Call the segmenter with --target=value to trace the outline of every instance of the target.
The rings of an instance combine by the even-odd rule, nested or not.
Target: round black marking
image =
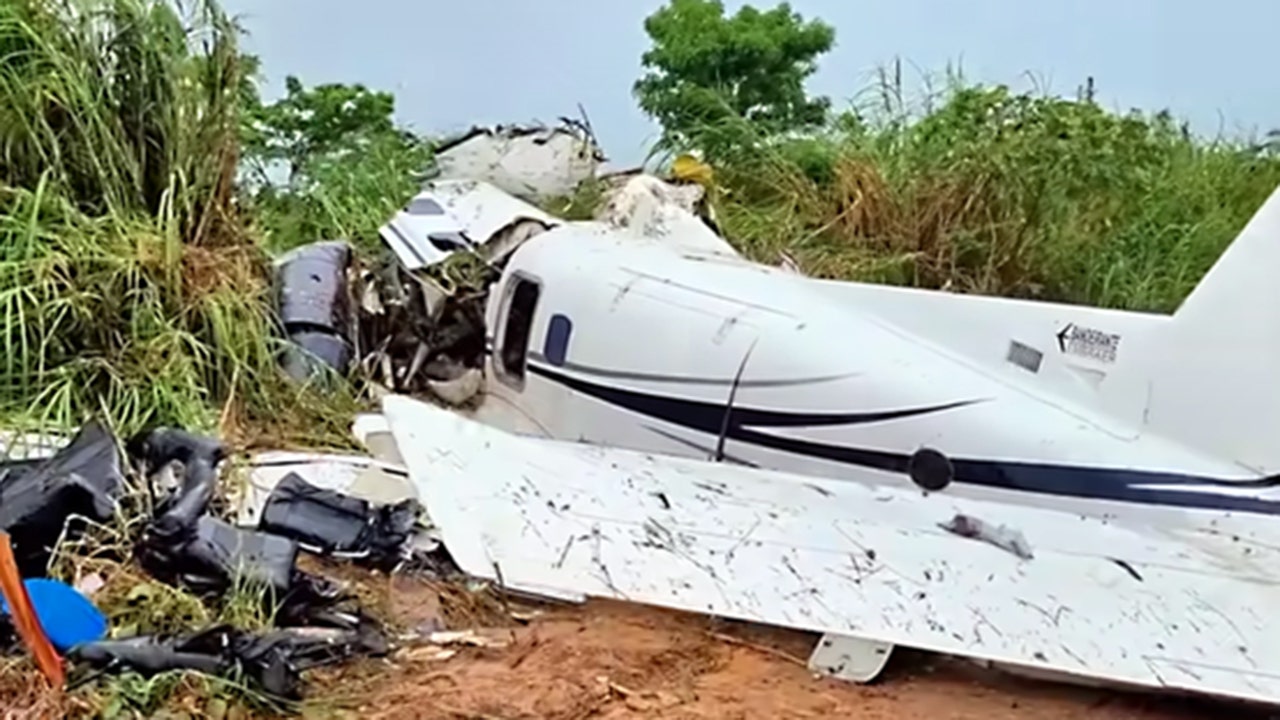
[[[950,460],[945,455],[938,451],[930,448],[920,448],[908,458],[907,470],[910,477],[915,484],[928,491],[940,491],[949,485],[954,477],[954,468]]]

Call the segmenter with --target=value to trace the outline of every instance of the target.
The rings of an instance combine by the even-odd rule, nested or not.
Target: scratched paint
[[[470,573],[532,591],[542,588],[562,596],[608,597],[820,632],[855,636],[921,649],[1141,686],[1172,688],[1280,704],[1280,626],[1269,617],[1280,600],[1280,538],[1246,539],[1229,531],[1231,517],[1218,518],[1216,531],[1186,525],[1171,511],[1168,526],[1134,525],[1031,507],[922,494],[900,487],[833,481],[757,469],[510,435],[408,398],[386,397],[384,411],[411,473],[454,558]],[[984,542],[957,537],[938,527],[959,513],[1021,530],[1036,555],[1028,560]]]

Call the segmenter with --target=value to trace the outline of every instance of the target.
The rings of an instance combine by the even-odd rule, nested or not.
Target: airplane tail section
[[[1280,189],[1276,189],[1180,307],[1156,339],[1146,362],[1151,370],[1151,390],[1147,421],[1151,429],[1187,444],[1231,459],[1264,475],[1280,474]]]

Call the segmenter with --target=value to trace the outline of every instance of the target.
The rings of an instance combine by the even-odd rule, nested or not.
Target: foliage
[[[253,215],[271,250],[279,251],[320,239],[346,238],[370,253],[380,250],[377,230],[420,189],[423,172],[431,162],[431,147],[424,142],[386,135],[373,138],[359,148],[306,162],[306,185],[291,187],[263,186],[252,198]]]
[[[721,0],[673,0],[647,18],[644,26],[654,45],[643,54],[642,63],[649,70],[632,87],[642,109],[662,124],[667,143],[682,146],[701,144],[710,152],[742,140],[741,135],[710,132],[741,127],[736,121],[745,121],[768,135],[822,124],[830,104],[826,97],[809,98],[803,85],[816,69],[816,58],[832,48],[836,36],[832,27],[818,20],[806,21],[785,2],[765,12],[747,5],[728,18]]]
[[[238,78],[232,25],[214,5],[200,4],[193,13],[191,33],[169,3],[125,0],[110,3],[85,0],[12,0],[0,5],[0,141],[6,147],[0,177],[6,187],[33,188],[46,176],[77,209],[93,214],[118,213],[172,214],[189,241],[201,243],[217,232],[230,194],[237,159],[235,90]]]
[[[377,247],[377,228],[416,193],[431,158],[430,144],[394,123],[394,97],[389,93],[372,91],[362,85],[322,84],[307,89],[295,76],[286,78],[286,96],[266,106],[255,98],[247,110],[244,137],[246,161],[260,187],[253,195],[254,208],[270,247],[279,250],[320,239],[342,237],[362,243],[369,250]],[[269,175],[274,163],[283,163],[289,169],[286,183],[271,183]]]
[[[809,272],[824,276],[1147,310],[1172,311],[1280,181],[1280,159],[1264,156],[1244,142],[1200,141],[1166,114],[1111,113],[1087,97],[1071,99],[966,83],[957,78],[922,111],[908,111],[899,86],[883,86],[876,101],[834,120],[825,131],[806,138],[777,138],[760,129],[753,143],[757,151],[737,156],[717,173],[722,180],[718,213],[726,229],[750,254],[773,263],[782,249],[797,257]]]
[[[394,99],[390,93],[371,91],[362,85],[323,84],[307,89],[297,77],[290,75],[285,80],[286,92],[284,97],[266,106],[259,102],[250,108],[245,141],[246,155],[260,162],[286,161],[290,170],[290,181],[295,180],[307,164],[341,150],[349,149],[362,140],[393,134],[396,130],[392,118]]]
[[[265,257],[246,233],[234,193],[243,87],[234,27],[216,5],[208,1],[181,15],[165,0],[15,0],[0,6],[0,136],[6,149],[0,169],[0,327],[0,411],[10,421],[75,426],[89,415],[106,416],[122,433],[160,422],[207,429],[219,417],[232,429],[248,424],[294,420],[310,436],[333,428],[311,416],[339,400],[320,400],[287,384],[278,371]]]

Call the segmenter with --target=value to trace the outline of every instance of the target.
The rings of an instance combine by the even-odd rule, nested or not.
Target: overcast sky
[[[653,0],[223,0],[249,30],[248,50],[262,55],[270,99],[280,92],[284,75],[295,74],[306,83],[357,82],[396,93],[398,119],[420,131],[435,133],[463,129],[474,123],[551,121],[584,105],[608,154],[620,165],[638,161],[655,138],[655,127],[639,112],[630,93],[647,40],[642,19],[663,3]],[[869,86],[875,69],[901,57],[908,81],[958,62],[970,78],[1029,87],[1028,74],[1054,92],[1070,93],[1089,76],[1095,76],[1100,100],[1113,107],[1170,108],[1202,134],[1240,134],[1280,126],[1280,73],[1275,71],[1274,54],[1264,50],[1280,26],[1280,2],[1272,0],[793,0],[792,6],[807,17],[820,17],[837,28],[836,48],[823,59],[810,89],[833,97],[838,105]]]

